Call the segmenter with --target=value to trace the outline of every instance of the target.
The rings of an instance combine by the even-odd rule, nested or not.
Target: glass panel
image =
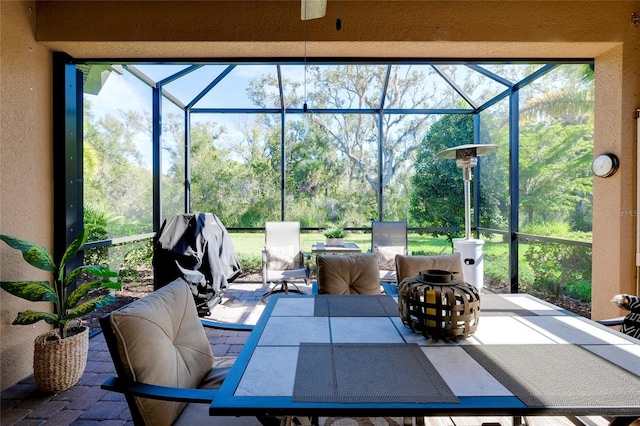
[[[434,65],[434,67],[444,74],[466,97],[479,106],[506,90],[506,86],[469,68],[465,65]]]
[[[335,184],[337,180],[341,178],[341,174],[328,160],[334,161],[333,149],[329,147],[327,138],[317,125],[311,122],[308,115],[292,114],[286,116],[286,148],[286,220],[300,221],[301,227],[324,227],[329,221],[330,211],[328,207],[329,200],[334,200]]]
[[[138,70],[155,82],[161,81],[175,74],[184,70],[191,65],[162,64],[131,64]]]
[[[379,109],[382,97],[382,87],[387,66],[377,65],[319,65],[307,64],[305,72],[305,66],[283,66],[284,92],[290,108],[302,108],[305,101],[305,91],[308,108],[313,109],[339,108],[348,109]]]
[[[376,119],[373,115],[331,114],[307,114],[299,124],[303,133],[299,131],[293,132],[295,117],[287,120],[287,143],[293,150],[290,154],[287,172],[287,202],[292,204],[287,206],[287,219],[300,220],[302,224],[323,227],[334,225],[345,227],[355,227],[368,226],[372,217],[376,217],[377,205],[377,130]],[[292,145],[293,140],[302,142],[297,146]]]
[[[227,65],[215,64],[217,65],[205,65],[190,72],[171,82],[164,85],[163,88],[182,101],[186,105],[191,103],[194,99],[198,95],[227,68]],[[164,67],[167,65],[159,65],[156,67]]]
[[[498,144],[498,149],[494,154],[480,157],[479,165],[474,174],[474,179],[479,179],[481,198],[480,215],[480,227],[489,228],[508,231],[509,227],[510,201],[509,186],[509,161],[510,157],[509,134],[509,98],[505,99],[480,113],[480,132],[481,144]]]
[[[502,234],[492,233],[484,233],[482,239],[486,242],[483,246],[484,266],[484,288],[492,292],[506,294],[511,292],[510,286],[509,269],[509,250],[510,252],[509,241]],[[521,266],[520,275],[523,277],[530,276],[530,269],[527,270],[524,266]]]
[[[105,315],[116,307],[133,301],[150,293],[154,290],[152,261],[153,251],[152,239],[129,243],[116,246],[109,246],[92,248],[84,252],[85,264],[108,266],[112,271],[118,271],[121,284],[121,290],[112,291],[119,303],[101,308],[96,311],[102,315],[88,315],[82,318],[83,324],[92,330],[99,329],[99,316]],[[102,290],[97,290],[88,294],[95,297]]]
[[[84,124],[84,198],[85,226],[96,229],[90,237],[92,241],[139,234],[152,231],[152,194],[151,113],[151,90],[138,79],[126,72],[122,75],[112,72],[97,95],[84,94],[85,111]],[[127,99],[126,109],[122,109],[122,99]]]
[[[436,115],[436,120],[431,126],[423,139],[417,151],[415,171],[411,182],[412,186],[411,205],[410,210],[415,226],[424,227],[455,228],[436,232],[433,235],[453,238],[464,236],[465,212],[464,187],[461,169],[457,168],[455,160],[441,159],[437,158],[437,154],[442,150],[459,145],[467,144],[473,141],[473,116],[469,114]],[[456,228],[463,230],[457,232]]]
[[[385,102],[385,109],[393,109],[397,108],[406,109],[443,109],[462,108],[467,109],[471,106],[437,73],[431,65],[392,65],[390,77]]]
[[[285,106],[289,109],[302,109],[306,98],[306,92],[311,93],[310,87],[311,85],[310,78],[307,73],[307,85],[305,89],[305,67],[302,65],[281,65],[282,81],[282,87],[285,100]],[[275,82],[275,75],[273,79]]]
[[[593,76],[585,65],[562,65],[524,88],[520,92],[520,231],[526,233],[590,241],[592,221],[592,177],[590,165],[593,154]]]
[[[517,83],[544,66],[546,64],[484,64],[480,63],[479,65],[483,68],[513,83]]]
[[[408,231],[408,249],[412,255],[436,255],[451,254],[453,251],[452,243],[444,236],[436,236],[435,234],[427,232],[416,232]]]
[[[191,210],[215,213],[226,227],[263,227],[266,220],[280,220],[280,115],[255,114],[193,114],[191,130]]]
[[[520,264],[519,287],[520,292],[525,292],[555,303],[583,316],[590,317],[588,309],[580,309],[581,304],[589,305],[591,301],[592,255],[592,248],[574,243],[549,242],[532,239],[523,239],[519,250],[521,254]],[[570,307],[566,305],[567,297],[575,300]]]
[[[195,106],[199,108],[280,108],[280,103],[276,65],[238,65],[204,96]],[[218,70],[214,73],[210,73],[206,79],[205,87],[218,76]],[[261,96],[257,96],[256,92],[260,92]]]
[[[162,110],[162,123],[163,127],[161,145],[162,150],[161,154],[162,162],[161,166],[162,186],[162,219],[164,219],[184,212],[185,182],[185,123],[184,112],[172,103],[163,99]]]

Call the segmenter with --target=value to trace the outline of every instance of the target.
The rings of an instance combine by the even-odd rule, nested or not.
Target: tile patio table
[[[211,415],[373,416],[412,417],[443,415],[451,416],[589,415],[640,416],[640,341],[530,296],[521,294],[504,295],[482,294],[478,330],[468,339],[452,342],[430,340],[402,325],[394,298],[387,296],[334,296],[330,295],[275,297],[271,299],[210,408]]]

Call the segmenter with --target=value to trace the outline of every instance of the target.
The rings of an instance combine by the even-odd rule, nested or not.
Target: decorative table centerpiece
[[[475,286],[454,278],[454,272],[438,270],[421,271],[418,276],[404,279],[398,286],[398,300],[400,315],[404,325],[417,332],[421,332],[424,336],[436,339],[454,340],[468,337],[477,329],[480,311],[480,295]]]

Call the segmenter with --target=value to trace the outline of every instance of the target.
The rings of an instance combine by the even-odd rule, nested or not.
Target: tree
[[[520,145],[520,192],[521,226],[548,221],[567,221],[575,212],[575,206],[581,203],[591,204],[590,199],[592,180],[588,169],[592,154],[592,127],[587,125],[571,125],[539,123],[526,126],[521,132]]]
[[[310,91],[306,99],[301,92],[303,88],[300,81],[285,79],[285,107],[300,106],[307,100],[311,111],[294,122],[288,119],[285,142],[287,153],[287,190],[295,189],[292,201],[300,203],[299,210],[322,206],[328,213],[327,220],[338,219],[360,227],[377,215],[377,196],[381,185],[395,207],[384,210],[397,218],[406,218],[408,213],[407,178],[418,143],[431,119],[423,115],[408,114],[403,109],[422,108],[426,105],[436,108],[450,102],[451,93],[438,93],[429,89],[429,79],[425,72],[418,72],[413,66],[339,65],[330,67],[308,66],[305,71],[308,77]],[[279,104],[276,77],[269,74],[253,81],[248,93],[256,105],[264,107]],[[384,114],[381,121],[378,114],[370,112],[383,109],[398,109],[398,114]],[[345,113],[313,113],[323,109],[347,109]],[[269,116],[262,124],[266,127],[279,125]],[[298,196],[301,189],[310,191],[311,199]],[[387,83],[383,105],[382,88]],[[347,112],[350,108],[369,112]],[[295,179],[296,185],[292,185],[290,179]],[[377,161],[381,153],[382,162]]]
[[[91,112],[90,102],[85,100],[85,112],[83,150],[84,157],[89,161],[84,161],[84,201],[86,206],[106,213],[110,216],[123,219],[109,223],[109,236],[131,235],[151,230],[152,178],[149,164],[145,163],[145,157],[138,147],[141,140],[147,139],[150,147],[151,132],[149,126],[151,122],[147,114],[120,111],[120,118],[110,114],[96,120]]]
[[[311,114],[310,119],[328,135],[333,144],[363,176],[377,194],[379,188],[378,177],[378,166],[381,168],[382,186],[386,187],[398,170],[402,168],[417,148],[416,141],[425,128],[424,116],[411,116],[405,113],[391,115],[385,114],[381,123],[376,115],[354,114],[344,114]],[[381,99],[380,91],[386,78],[387,67],[371,65],[346,65],[328,68],[309,67],[312,84],[318,90],[310,95],[311,103],[314,108],[346,108],[379,110],[383,107],[387,109],[398,108],[407,109],[420,108],[427,102],[427,98],[437,96],[425,88],[426,80],[425,74],[410,67],[402,68],[398,65],[392,65],[386,93],[385,105],[380,105]],[[378,138],[381,134],[382,164],[378,165]]]
[[[412,189],[410,207],[412,219],[421,227],[457,227],[464,226],[465,211],[463,182],[462,175],[454,161],[437,159],[436,154],[442,150],[455,146],[470,143],[473,139],[473,118],[469,115],[446,115],[437,121],[431,128],[429,132],[420,145],[414,166],[415,172],[412,178]],[[451,242],[454,237],[461,236],[460,232],[450,231],[437,231],[434,235],[446,235]]]
[[[593,151],[593,72],[588,65],[565,65],[554,70],[543,78],[523,89],[525,103],[521,111],[520,146],[520,225],[526,227],[550,221],[570,222],[574,230],[591,231],[592,177],[589,166]]]

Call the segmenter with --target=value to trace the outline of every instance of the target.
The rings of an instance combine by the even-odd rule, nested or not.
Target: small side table
[[[317,254],[340,254],[361,253],[362,251],[359,246],[355,243],[345,242],[339,246],[326,246],[325,243],[320,242],[312,244],[312,253]]]

